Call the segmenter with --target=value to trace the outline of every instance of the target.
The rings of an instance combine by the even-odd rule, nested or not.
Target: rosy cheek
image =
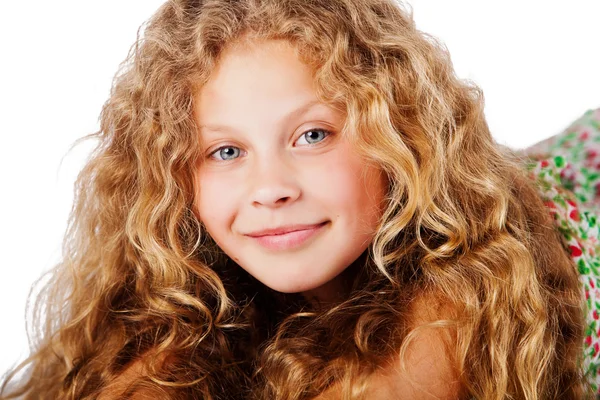
[[[329,165],[323,167],[323,171],[329,171],[325,174],[321,174],[323,181],[321,184],[326,191],[325,193],[330,193],[337,198],[337,201],[344,203],[351,203],[355,200],[362,197],[364,193],[363,182],[363,165],[350,157],[346,158],[343,157],[349,155],[345,151],[338,157],[332,159]]]
[[[240,185],[222,174],[207,172],[199,176],[199,191],[197,201],[200,218],[204,223],[212,234],[217,235],[221,232],[225,232],[231,225],[239,207],[240,191]]]
[[[344,152],[344,157],[340,157],[328,167],[327,182],[323,184],[328,186],[327,193],[331,193],[331,201],[336,203],[339,210],[344,210],[346,215],[353,215],[359,218],[354,222],[370,230],[378,221],[382,211],[381,204],[384,194],[382,175],[377,170],[367,166],[359,157],[352,153]]]
[[[206,223],[212,220],[221,213],[220,206],[221,204],[218,200],[218,195],[221,184],[215,176],[211,174],[201,174],[199,180],[199,188],[197,200],[198,209],[202,220]]]

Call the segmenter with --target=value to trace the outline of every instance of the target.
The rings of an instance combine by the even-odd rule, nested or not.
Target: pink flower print
[[[589,133],[588,131],[584,131],[579,137],[579,140],[584,141],[588,139],[589,137]]]
[[[595,357],[598,353],[600,349],[600,347],[598,343],[596,342],[593,347],[594,349],[594,355]]]
[[[589,283],[592,289],[595,289],[595,285],[594,280],[590,278]]]

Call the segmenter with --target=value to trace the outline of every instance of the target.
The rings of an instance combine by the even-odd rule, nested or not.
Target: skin
[[[225,253],[253,276],[272,289],[288,293],[302,293],[311,298],[327,301],[343,292],[343,281],[339,275],[366,250],[375,235],[382,212],[386,183],[383,175],[375,166],[367,165],[341,131],[345,116],[339,111],[317,100],[311,71],[298,57],[294,48],[285,41],[268,41],[232,47],[225,50],[215,71],[196,96],[194,114],[200,129],[203,157],[198,172],[197,212],[207,231]],[[274,249],[266,247],[248,233],[293,224],[322,224],[309,239],[292,248]]]
[[[422,294],[413,301],[411,308],[411,317],[408,322],[410,330],[416,329],[415,333],[408,345],[403,360],[399,354],[391,358],[387,364],[382,366],[368,378],[364,399],[391,400],[456,400],[469,398],[468,393],[461,383],[461,373],[453,356],[456,342],[456,330],[451,327],[431,326],[433,322],[455,315],[456,310],[449,304],[434,306],[440,302],[431,294]],[[339,384],[335,384],[313,400],[340,400],[342,388]]]

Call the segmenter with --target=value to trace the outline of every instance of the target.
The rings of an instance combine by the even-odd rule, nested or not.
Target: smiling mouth
[[[329,220],[322,223],[309,226],[283,228],[264,231],[247,236],[254,240],[260,245],[270,250],[274,250],[278,251],[295,249],[303,245],[323,231],[325,226],[329,224]]]

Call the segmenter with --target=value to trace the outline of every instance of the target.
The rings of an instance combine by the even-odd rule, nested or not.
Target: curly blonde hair
[[[103,107],[97,147],[76,181],[76,197],[64,243],[64,256],[35,305],[37,343],[30,357],[4,381],[2,399],[23,396],[28,399],[94,398],[137,360],[144,360],[144,373],[136,375],[123,395],[145,388],[161,398],[256,398],[301,399],[314,397],[337,383],[344,398],[360,398],[366,378],[384,361],[404,352],[417,331],[407,324],[414,299],[429,296],[441,317],[430,326],[452,328],[455,340],[454,356],[466,394],[483,399],[583,398],[586,388],[582,374],[583,311],[577,272],[517,154],[495,143],[486,124],[480,88],[456,77],[445,47],[416,28],[410,12],[391,0],[169,0],[153,16],[116,77],[109,99]],[[225,47],[248,40],[286,40],[313,70],[319,99],[346,112],[345,129],[364,158],[380,166],[389,180],[387,207],[370,249],[346,271],[350,294],[346,300],[318,310],[298,296],[277,293],[258,283],[222,253],[200,223],[193,208],[200,149],[198,130],[192,115],[194,96],[209,78]],[[27,371],[22,382],[14,382],[19,370]]]

